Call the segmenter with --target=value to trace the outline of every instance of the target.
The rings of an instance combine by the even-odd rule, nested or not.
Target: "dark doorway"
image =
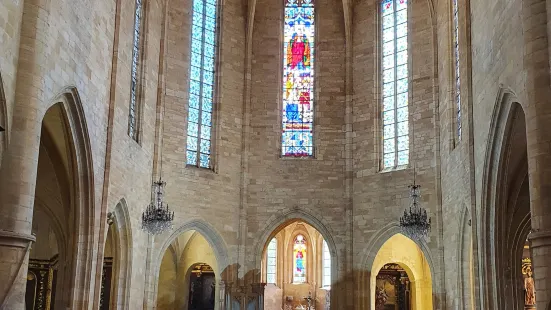
[[[211,266],[204,264],[198,264],[192,268],[190,278],[190,285],[188,309],[191,310],[214,310],[215,300],[215,276]]]

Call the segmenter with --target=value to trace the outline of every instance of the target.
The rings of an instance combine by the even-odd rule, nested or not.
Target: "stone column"
[[[525,109],[530,192],[531,220],[532,231],[529,236],[531,243],[537,306],[538,309],[545,309],[551,300],[551,159],[551,104],[549,43],[548,18],[548,11],[546,7],[546,0],[523,0],[524,58],[526,97],[527,102],[523,102]]]
[[[24,309],[24,302],[30,243],[36,239],[31,234],[34,201],[42,118],[44,114],[42,65],[45,51],[44,46],[48,13],[48,0],[25,0],[23,10],[16,87],[12,125],[10,129],[11,137],[10,144],[2,159],[2,164],[0,170],[0,280],[0,309]]]

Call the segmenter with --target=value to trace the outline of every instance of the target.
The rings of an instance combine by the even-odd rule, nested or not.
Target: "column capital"
[[[34,242],[36,241],[36,237],[34,235],[8,231],[0,229],[0,245],[3,245],[17,247],[22,247],[22,248],[26,247],[29,242]]]
[[[530,240],[531,244],[531,248],[535,248],[545,246],[551,246],[551,230],[534,230],[530,232],[528,236],[528,240]]]

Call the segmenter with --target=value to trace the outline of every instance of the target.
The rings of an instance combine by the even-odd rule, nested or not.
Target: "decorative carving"
[[[384,288],[383,288],[376,286],[376,295],[375,299],[376,310],[383,309],[388,299],[388,296]]]
[[[531,263],[531,261],[529,266],[527,263],[525,267],[524,263],[524,259],[523,261],[523,265],[522,272],[527,276],[524,278],[525,300],[525,305],[528,306],[534,306],[536,303],[536,295],[534,281],[532,277]]]

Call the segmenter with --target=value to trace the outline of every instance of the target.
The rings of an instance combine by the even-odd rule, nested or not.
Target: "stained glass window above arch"
[[[277,242],[276,238],[273,238],[270,242],[267,249],[267,270],[266,272],[267,276],[266,278],[266,282],[269,283],[275,284],[276,283],[277,261]]]
[[[409,116],[408,105],[409,94],[408,37],[408,5],[407,0],[383,0],[381,9],[382,21],[382,57],[381,61],[382,67],[382,118],[383,122],[382,161],[383,168],[391,168],[408,164],[409,160],[409,129],[408,120]]]
[[[322,287],[328,288],[331,284],[331,255],[326,241],[324,240],[323,239],[322,264]]]
[[[217,46],[217,4],[216,0],[193,0],[191,40],[189,93],[186,156],[186,164],[203,168],[211,168],[213,121],[213,115],[215,84],[215,62]]]
[[[293,271],[293,283],[306,283],[306,260],[307,250],[306,241],[303,235],[297,235],[295,238],[293,248],[293,262],[294,260],[293,266],[294,270]]]
[[[459,45],[459,30],[458,11],[458,7],[457,0],[452,0],[453,4],[453,24],[454,60],[454,67],[455,87],[454,85],[455,92],[455,96],[456,122],[456,127],[458,140],[460,140],[462,132],[461,119],[461,106],[460,83],[460,68]]]
[[[315,27],[314,0],[285,0],[284,40],[283,49],[283,88],[282,143],[282,156],[300,157],[313,156],[314,99],[313,87],[314,83],[314,49]]]
[[[142,4],[142,0],[136,0],[134,16],[133,46],[131,64],[131,90],[130,97],[129,116],[128,133],[130,137],[137,141],[138,137],[138,108],[137,97],[139,78],[138,71],[140,52],[140,44],[142,24],[142,13],[143,9]]]

